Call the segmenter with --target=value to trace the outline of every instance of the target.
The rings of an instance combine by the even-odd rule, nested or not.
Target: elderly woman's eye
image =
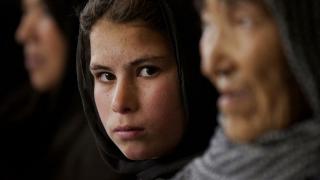
[[[232,18],[233,16],[233,21],[237,27],[246,28],[251,28],[255,27],[261,23],[266,15],[260,8],[255,5],[251,4],[243,4],[243,5],[238,7],[233,13]]]
[[[146,66],[148,67],[141,67],[143,68],[139,69],[138,74],[138,76],[145,77],[152,77],[156,76],[159,72],[159,68],[151,66]]]
[[[249,28],[253,26],[255,22],[253,18],[248,16],[245,16],[241,17],[237,17],[235,20],[236,25],[246,28]]]

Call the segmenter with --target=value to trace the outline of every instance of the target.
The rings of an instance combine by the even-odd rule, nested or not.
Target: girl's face
[[[128,159],[135,160],[142,160],[155,158],[171,152],[177,145],[181,139],[184,131],[185,122],[184,111],[181,99],[177,68],[171,47],[167,39],[161,34],[143,25],[129,24],[118,24],[103,20],[99,20],[93,27],[90,35],[91,55],[90,70],[94,78],[94,96],[98,112],[101,120],[108,135],[111,139]]]
[[[49,91],[53,89],[58,85],[62,78],[66,63],[67,44],[55,21],[48,13],[44,4],[39,0],[22,0],[23,15],[19,26],[16,33],[16,39],[24,46],[25,64],[30,77],[31,83],[35,89],[41,92]]]
[[[202,58],[202,69],[204,73],[212,82],[221,94],[218,102],[218,106],[223,118],[223,127],[228,137],[235,141],[241,142],[245,142],[253,140],[269,131],[285,128],[291,123],[290,112],[292,106],[291,101],[292,95],[291,89],[296,89],[289,76],[288,69],[280,40],[280,36],[275,21],[266,11],[260,1],[250,0],[237,0],[226,2],[223,0],[206,0],[206,7],[202,13],[204,28],[200,46]]]

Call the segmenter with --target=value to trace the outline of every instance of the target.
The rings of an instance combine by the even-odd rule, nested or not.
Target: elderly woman
[[[203,33],[200,45],[202,57],[202,69],[204,73],[218,90],[220,94],[218,101],[219,113],[219,126],[215,135],[212,139],[210,147],[204,155],[195,160],[176,176],[175,179],[202,180],[206,179],[223,180],[284,180],[316,178],[320,176],[320,73],[320,22],[320,2],[316,0],[303,1],[297,0],[207,0],[200,6],[203,23]]]

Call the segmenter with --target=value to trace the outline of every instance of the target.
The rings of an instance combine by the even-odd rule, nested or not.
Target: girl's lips
[[[137,138],[143,135],[144,133],[144,128],[138,127],[132,127],[127,126],[123,127],[119,127],[114,129],[114,131],[113,131],[116,136],[122,140],[132,140]]]

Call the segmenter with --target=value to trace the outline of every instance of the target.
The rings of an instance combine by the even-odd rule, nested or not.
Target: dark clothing
[[[9,180],[21,179],[66,180],[117,179],[121,179],[120,175],[118,176],[106,166],[96,148],[94,141],[84,117],[79,96],[75,94],[71,94],[66,97],[60,97],[64,100],[51,99],[48,95],[38,95],[29,86],[21,88],[19,92],[10,97],[0,111],[1,127],[1,139],[2,145],[1,156],[1,160],[3,171],[0,179]],[[55,104],[54,101],[62,103]]]
[[[210,148],[200,157],[196,159],[191,163],[173,179],[176,180],[232,180],[245,180],[249,179],[260,180],[298,180],[315,179],[320,176],[320,72],[320,0],[264,0],[275,19],[279,29],[289,66],[289,68],[299,85],[307,102],[311,109],[300,119],[291,126],[282,130],[270,132],[260,137],[254,142],[246,144],[237,144],[230,141],[224,134],[221,127],[212,139]]]
[[[133,179],[150,180],[160,178],[166,178],[170,177],[181,168],[195,156],[201,153],[207,147],[215,126],[215,122],[213,120],[215,116],[214,105],[216,93],[210,83],[200,75],[199,69],[200,60],[198,52],[198,43],[200,35],[200,29],[199,20],[190,0],[156,0],[155,2],[158,6],[163,22],[166,26],[165,32],[168,36],[175,53],[183,104],[185,109],[188,124],[183,139],[172,153],[166,156],[151,160],[137,161],[133,161],[126,158],[108,136],[105,131],[97,112],[93,96],[93,83],[89,69],[89,51],[83,46],[89,39],[87,34],[81,30],[79,37],[77,64],[78,77],[79,85],[85,111],[90,125],[97,141],[98,147],[105,161],[114,169],[118,172],[123,173],[131,174]]]

